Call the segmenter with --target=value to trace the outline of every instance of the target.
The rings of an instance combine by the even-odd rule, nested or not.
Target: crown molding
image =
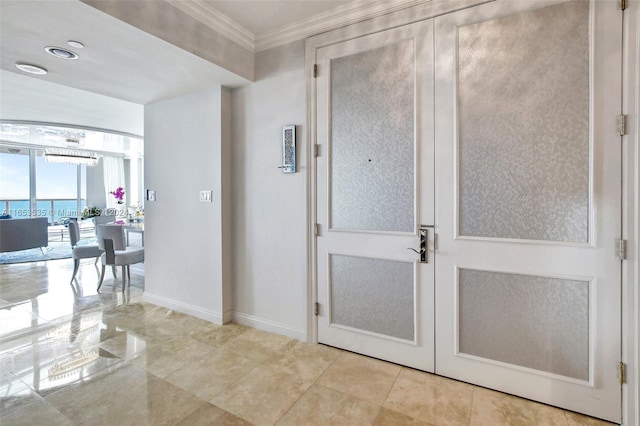
[[[204,0],[163,0],[169,4],[250,51],[255,53],[335,29],[421,4],[430,2],[432,0],[389,0],[359,1],[341,6],[278,30],[256,35],[216,9],[211,2]]]
[[[203,0],[165,0],[165,2],[195,19],[253,53],[255,52],[255,35],[250,31],[240,25],[227,16],[222,13]]]
[[[276,31],[256,35],[255,50],[257,52],[272,48],[349,25],[422,4],[431,2],[431,0],[375,0],[377,1],[358,2],[341,6],[324,13],[316,15],[307,20],[298,22],[292,25]]]

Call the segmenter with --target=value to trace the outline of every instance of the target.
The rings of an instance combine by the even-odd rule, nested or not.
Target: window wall
[[[13,148],[0,148],[0,214],[9,214],[13,217],[31,217],[30,206],[30,163],[29,150]]]
[[[86,172],[87,166],[47,162],[42,151],[38,151],[36,159],[35,175],[37,202],[37,216],[47,216],[50,224],[60,224],[71,218],[81,217],[82,211],[86,205],[86,192],[82,192],[86,185]]]
[[[87,129],[78,129],[54,125],[6,122],[0,121],[0,213],[9,214],[14,218],[27,217],[47,217],[50,225],[63,224],[71,218],[81,218],[85,207],[107,208],[112,195],[108,193],[121,186],[125,191],[126,206],[136,206],[143,209],[141,197],[143,172],[140,166],[143,156],[143,143],[141,138]],[[61,149],[97,157],[96,165],[70,164],[73,160],[66,157],[60,162],[50,162],[52,151]],[[111,172],[104,165],[105,159],[116,159],[124,166],[125,174],[121,178],[114,180]]]
[[[45,162],[44,151],[30,148],[17,149],[0,146],[0,207],[3,214],[7,214],[14,218],[41,217],[47,217],[50,224],[62,224],[70,218],[80,217],[86,204],[86,166]],[[30,156],[35,158],[34,166],[31,166]],[[31,181],[35,187],[35,194],[31,190]],[[30,201],[35,198],[35,205]]]

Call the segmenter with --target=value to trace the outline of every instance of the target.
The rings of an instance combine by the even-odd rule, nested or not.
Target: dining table
[[[129,246],[130,233],[135,233],[140,234],[141,240],[141,245],[144,246],[144,221],[140,219],[132,219],[134,220],[126,219],[120,219],[108,224],[113,225],[118,225],[123,226],[125,233],[125,240],[127,246]]]

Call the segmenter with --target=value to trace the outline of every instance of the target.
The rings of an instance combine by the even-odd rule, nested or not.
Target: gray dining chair
[[[104,279],[105,271],[105,266],[122,266],[122,286],[124,291],[126,279],[128,278],[130,283],[130,265],[144,261],[144,247],[127,247],[125,241],[124,227],[120,225],[97,225],[97,232],[98,246],[105,252],[101,255],[102,269],[99,284],[97,290],[99,291]]]
[[[80,240],[80,230],[77,221],[72,220],[68,224],[69,233],[72,250],[72,256],[74,263],[74,268],[70,283],[72,284],[79,269],[80,259],[95,258],[95,264],[104,252],[99,248],[98,244],[78,244]]]

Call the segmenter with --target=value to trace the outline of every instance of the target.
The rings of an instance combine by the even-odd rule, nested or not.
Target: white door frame
[[[623,139],[623,238],[627,240],[628,259],[623,264],[622,292],[623,296],[622,315],[622,360],[627,366],[626,382],[623,386],[623,425],[640,425],[640,354],[640,125],[640,34],[640,0],[627,0],[624,22],[624,49],[623,82],[626,88],[623,97],[623,110],[627,116],[627,134]],[[317,342],[317,320],[314,314],[314,305],[317,299],[315,236],[316,182],[314,149],[316,129],[315,112],[316,98],[313,71],[317,48],[365,35],[487,2],[493,0],[443,0],[434,1],[395,12],[382,18],[377,17],[307,39],[305,45],[305,67],[307,110],[307,156],[306,160],[307,206],[307,341]]]
[[[627,259],[622,266],[622,361],[627,364],[626,383],[623,387],[623,422],[627,425],[640,424],[640,219],[640,12],[640,0],[627,0],[627,8],[624,12],[623,69],[623,86],[626,88],[623,93],[623,111],[627,116],[626,134],[623,138],[623,208],[622,235],[627,241]]]

